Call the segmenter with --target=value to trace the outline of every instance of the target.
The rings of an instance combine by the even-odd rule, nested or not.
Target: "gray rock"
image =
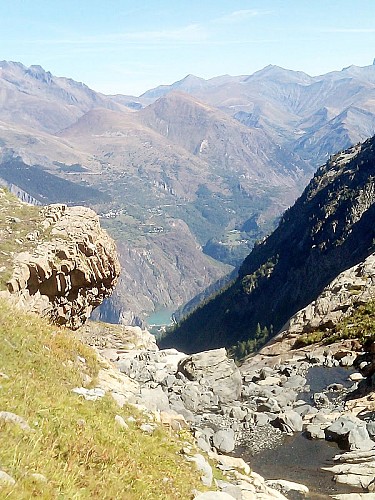
[[[316,424],[308,424],[305,428],[305,432],[306,436],[310,439],[325,439],[325,435],[324,428],[322,425]]]
[[[270,416],[270,414],[259,412],[258,412],[254,414],[254,420],[257,425],[262,426],[266,425],[267,424],[271,421],[273,417]]]
[[[218,431],[213,435],[213,444],[220,452],[225,453],[229,453],[234,450],[235,444],[235,434],[233,429],[222,429]]]
[[[303,417],[307,415],[317,414],[318,410],[310,405],[306,404],[303,405],[297,406],[293,408],[295,412],[296,412]]]
[[[302,389],[306,384],[306,378],[300,375],[291,375],[288,379],[283,385],[283,387],[294,389]]]
[[[271,377],[275,375],[275,371],[272,368],[268,367],[263,367],[260,371],[259,376],[260,380],[264,380],[269,377]]]
[[[14,413],[5,411],[0,411],[0,420],[6,423],[10,423],[13,424],[17,426],[21,429],[27,432],[33,431],[29,425],[24,418]]]
[[[285,480],[266,480],[266,485],[286,495],[294,492],[304,496],[308,495],[309,491],[308,487],[302,484],[289,481]]]
[[[375,444],[370,438],[364,422],[357,418],[349,416],[340,416],[335,422],[325,429],[326,439],[337,442],[342,446],[350,450],[361,450],[366,451],[374,448]]]
[[[118,426],[126,430],[127,429],[129,428],[128,424],[127,424],[122,416],[118,415],[115,416],[115,421]]]
[[[141,430],[146,433],[151,434],[155,431],[156,427],[155,425],[154,425],[143,423],[140,427]]]
[[[168,398],[160,386],[153,389],[145,387],[142,387],[136,402],[151,411],[159,410],[162,411],[166,411],[170,410]]]
[[[213,472],[211,466],[201,454],[195,454],[194,456],[190,457],[186,457],[187,460],[195,463],[198,470],[202,473],[201,480],[204,485],[209,487],[212,485],[213,477]]]
[[[314,393],[313,398],[314,401],[317,407],[322,407],[331,405],[329,399],[326,394],[322,393]]]
[[[0,485],[7,485],[12,486],[16,484],[16,483],[15,479],[4,471],[0,470]]]
[[[194,500],[233,500],[234,497],[228,493],[216,491],[209,491],[207,492],[198,494],[198,495],[194,497]]]
[[[281,409],[276,399],[272,398],[263,398],[261,397],[256,399],[257,407],[257,411],[260,412],[266,412],[277,413],[281,411]]]
[[[278,415],[278,416],[272,423],[275,427],[280,429],[284,432],[290,433],[302,431],[303,425],[302,418],[299,414],[292,410],[290,410],[285,412]]]
[[[368,433],[371,438],[374,438],[375,436],[375,421],[369,421],[371,422],[367,422],[366,426],[367,430]]]
[[[247,415],[247,411],[245,410],[240,407],[232,407],[229,413],[229,416],[236,419],[237,420],[242,421],[245,417]]]
[[[229,495],[236,500],[243,500],[242,491],[240,487],[225,481],[217,480],[216,483],[217,487],[223,492]]]
[[[242,386],[242,379],[238,368],[233,361],[227,357],[225,348],[208,351],[203,352],[189,356],[181,361],[178,366],[178,370],[182,373],[190,380],[198,381],[204,379],[208,385],[218,397],[220,401],[224,403],[236,400],[241,396]]]

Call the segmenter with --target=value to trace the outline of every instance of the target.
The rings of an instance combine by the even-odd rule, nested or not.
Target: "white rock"
[[[0,485],[9,485],[11,486],[16,484],[16,483],[15,479],[4,471],[0,470]]]
[[[115,421],[120,427],[124,429],[128,429],[129,428],[128,424],[127,424],[122,416],[118,415],[115,416]]]

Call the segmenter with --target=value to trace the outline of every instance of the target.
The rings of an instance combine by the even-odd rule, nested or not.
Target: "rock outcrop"
[[[39,228],[26,236],[25,240],[32,243],[26,251],[14,252],[12,275],[6,284],[7,290],[0,292],[2,296],[6,296],[16,305],[49,318],[55,323],[75,329],[81,326],[89,317],[93,308],[97,307],[114,290],[120,271],[120,267],[114,242],[100,226],[98,217],[92,210],[82,207],[70,207],[60,204],[49,206],[39,209]],[[27,225],[29,221],[16,219],[15,223]]]
[[[340,273],[322,292],[315,300],[292,316],[273,340],[261,350],[261,356],[276,356],[291,350],[302,334],[317,330],[332,329],[344,318],[353,314],[357,307],[375,299],[375,253],[373,253],[362,262]]]

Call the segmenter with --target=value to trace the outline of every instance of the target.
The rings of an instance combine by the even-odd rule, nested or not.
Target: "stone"
[[[256,399],[257,405],[257,411],[260,412],[266,412],[277,413],[281,411],[281,409],[276,399],[272,398],[265,398],[261,397]]]
[[[295,412],[302,416],[300,417],[304,417],[307,415],[313,415],[317,413],[319,411],[318,410],[310,405],[306,404],[302,404],[304,405],[296,406],[293,408]]]
[[[373,438],[375,437],[375,421],[369,421],[371,422],[367,422],[366,425],[367,431],[370,437]]]
[[[160,386],[153,388],[142,387],[140,391],[140,396],[136,398],[136,403],[152,411],[158,410],[161,411],[169,411],[170,409],[168,398]]]
[[[157,426],[150,424],[144,423],[140,425],[140,429],[144,432],[148,434],[152,434],[155,431],[156,427]]]
[[[126,430],[127,429],[129,428],[128,424],[127,424],[122,416],[118,415],[115,416],[115,421],[118,426]]]
[[[230,416],[231,417],[239,421],[242,421],[245,417],[247,415],[247,411],[245,410],[240,407],[232,407],[229,414]]]
[[[235,434],[233,429],[222,429],[214,433],[212,440],[213,440],[213,444],[215,448],[223,453],[229,453],[234,450],[235,444]]]
[[[186,459],[189,461],[194,462],[197,468],[202,474],[201,479],[202,483],[206,486],[211,487],[213,480],[213,472],[211,467],[207,460],[200,454],[196,454],[191,457],[187,456]]]
[[[71,390],[73,392],[84,397],[85,400],[91,401],[95,401],[104,397],[105,393],[105,392],[102,388],[98,387],[92,389],[88,389],[83,387],[77,387]]]
[[[85,323],[94,308],[112,293],[120,273],[120,266],[114,241],[108,235],[100,226],[99,218],[91,209],[83,207],[68,207],[64,205],[51,205],[42,209],[42,214],[51,227],[48,239],[40,237],[32,250],[16,253],[13,260],[13,273],[7,284],[7,298],[15,305],[47,317],[52,321],[75,330]]]
[[[262,426],[263,426],[267,424],[271,421],[273,417],[269,414],[261,412],[256,412],[254,415],[254,420],[257,425]]]
[[[218,491],[210,491],[203,493],[199,493],[198,495],[194,497],[194,500],[233,500],[233,496],[227,493]]]
[[[17,426],[24,431],[29,432],[33,430],[31,428],[24,418],[14,413],[5,411],[0,411],[0,420],[6,423],[10,423],[15,425]]]
[[[284,432],[290,433],[302,431],[303,425],[302,417],[296,412],[292,410],[290,410],[282,413],[277,416],[276,419],[271,422],[275,427],[280,428]]]
[[[184,374],[190,380],[199,382],[203,378],[205,382],[219,398],[220,402],[225,403],[240,399],[242,388],[242,378],[239,370],[234,361],[228,358],[225,349],[221,348],[216,350],[206,351],[196,354],[187,357],[181,361],[178,366],[178,371]]]
[[[14,478],[4,471],[0,470],[0,485],[8,486],[12,486],[16,484],[16,482]]]
[[[305,433],[307,438],[312,439],[325,439],[325,435],[324,428],[322,425],[316,424],[307,424],[305,428]]]
[[[309,488],[302,484],[289,481],[285,480],[277,479],[279,480],[266,480],[265,483],[272,488],[277,490],[286,495],[290,494],[291,492],[300,494],[304,496],[309,495]]]
[[[283,385],[283,387],[287,388],[298,389],[302,389],[306,384],[306,378],[300,375],[291,375],[288,379]]]
[[[333,495],[331,497],[336,500],[375,500],[375,494],[373,493],[351,493],[347,494],[343,494]]]
[[[241,458],[233,457],[226,455],[220,455],[214,452],[209,452],[209,458],[214,460],[218,463],[225,467],[225,470],[242,470],[246,474],[250,474],[251,470],[249,465]]]
[[[178,431],[184,428],[185,428],[189,427],[183,415],[179,414],[176,412],[171,411],[165,412],[167,411],[161,411],[160,414],[160,422],[164,425],[168,426],[172,429],[176,431]]]
[[[375,443],[370,438],[366,428],[366,424],[358,418],[348,415],[340,417],[328,427],[325,430],[325,435],[327,440],[331,440],[336,442],[347,449],[352,450],[361,450],[365,451],[370,450],[375,447]]]

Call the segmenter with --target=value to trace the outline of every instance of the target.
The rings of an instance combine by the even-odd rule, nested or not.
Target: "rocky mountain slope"
[[[48,317],[56,323],[76,329],[85,322],[94,308],[100,305],[104,299],[112,293],[120,273],[120,267],[114,242],[100,226],[98,218],[92,210],[82,207],[67,207],[63,205],[53,205],[45,207],[34,207],[20,202],[4,190],[0,188],[0,236],[1,259],[0,264],[0,294],[22,309],[32,311]]]
[[[275,220],[299,195],[321,158],[374,133],[374,67],[352,68],[316,77],[271,66],[252,75],[236,77],[224,76],[207,81],[193,76],[134,99],[128,96],[103,96],[72,80],[55,77],[38,66],[25,67],[21,64],[3,61],[0,65],[0,179],[10,188],[39,203],[85,204],[101,214],[103,223],[119,244],[122,262],[127,262],[131,253],[144,269],[145,280],[139,277],[139,266],[128,267],[135,272],[121,280],[117,295],[106,310],[115,318],[144,318],[154,309],[178,307],[228,272],[227,264],[237,266],[250,251],[255,240],[272,230]],[[166,275],[165,285],[160,286],[159,275]],[[132,282],[132,294],[122,283]],[[196,266],[190,268],[192,253]],[[166,245],[167,238],[176,244]]]
[[[316,174],[294,206],[285,212],[277,229],[266,239],[257,245],[243,263],[237,279],[208,303],[200,307],[161,342],[162,346],[172,345],[191,352],[219,346],[229,346],[238,341],[251,341],[253,348],[265,342],[270,334],[279,330],[292,314],[311,302],[338,273],[365,259],[374,249],[375,235],[374,231],[375,209],[375,137],[333,156]]]

